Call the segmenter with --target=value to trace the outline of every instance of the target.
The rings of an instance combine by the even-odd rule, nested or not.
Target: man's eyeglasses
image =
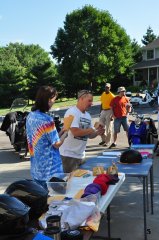
[[[88,90],[82,90],[78,92],[78,99],[84,95],[87,94],[92,94],[92,92]]]

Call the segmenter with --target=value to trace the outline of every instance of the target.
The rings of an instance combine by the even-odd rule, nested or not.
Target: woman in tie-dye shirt
[[[57,92],[55,88],[48,86],[43,86],[39,88],[36,97],[35,104],[32,110],[29,114],[27,118],[26,125],[26,129],[28,146],[30,154],[31,166],[31,175],[34,180],[38,182],[46,188],[46,182],[55,174],[53,173],[63,172],[62,161],[59,152],[59,148],[62,144],[64,140],[60,140],[58,133],[56,129],[55,124],[52,117],[47,114],[47,113],[54,103],[57,96]]]

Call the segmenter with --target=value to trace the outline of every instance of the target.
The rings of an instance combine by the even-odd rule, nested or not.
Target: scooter
[[[143,97],[139,95],[140,96],[131,96],[130,101],[130,103],[134,106],[142,105],[147,104],[148,104],[152,107],[156,105],[154,104],[157,104],[157,100],[155,95],[149,91],[148,90],[144,90],[143,92],[145,95],[143,99]]]

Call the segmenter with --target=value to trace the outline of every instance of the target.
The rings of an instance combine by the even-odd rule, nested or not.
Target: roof
[[[147,45],[143,47],[142,46],[142,50],[148,50],[156,48],[159,48],[159,37]]]
[[[134,69],[138,69],[152,67],[159,67],[159,58],[158,58],[154,60],[145,60],[135,64],[132,68]]]

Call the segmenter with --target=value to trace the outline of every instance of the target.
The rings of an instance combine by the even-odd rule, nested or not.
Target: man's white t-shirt
[[[64,142],[61,146],[59,150],[60,150],[60,154],[63,156],[71,157],[80,159],[85,157],[85,152],[88,136],[76,137],[75,138],[71,132],[72,131],[68,131],[68,136],[65,140]],[[75,105],[67,110],[64,117],[66,117],[70,115],[73,115],[74,117],[71,127],[76,127],[82,129],[92,128],[91,117],[89,113],[88,112],[82,113]]]

